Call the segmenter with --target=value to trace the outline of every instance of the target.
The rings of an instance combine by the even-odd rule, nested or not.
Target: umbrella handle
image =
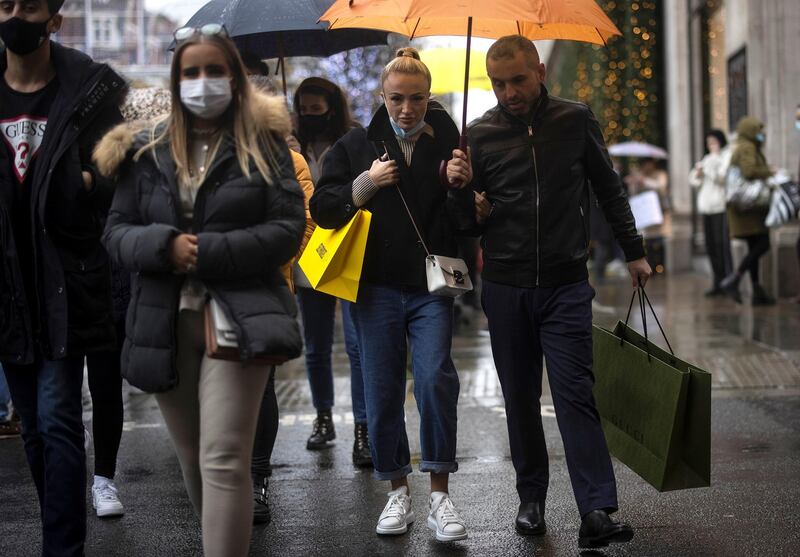
[[[444,160],[440,162],[439,173],[440,182],[443,187],[451,189],[459,189],[463,186],[460,181],[452,183],[449,182],[447,175],[447,167],[448,161]],[[465,153],[467,153],[468,147],[468,139],[466,134],[461,134],[459,141],[459,149]]]

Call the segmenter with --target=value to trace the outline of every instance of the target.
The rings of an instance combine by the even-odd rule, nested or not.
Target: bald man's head
[[[522,53],[525,59],[526,63],[531,69],[536,70],[541,63],[538,51],[533,42],[520,35],[510,35],[502,37],[492,44],[487,53],[487,60],[513,59],[518,52]]]
[[[493,90],[500,105],[513,114],[521,118],[529,117],[541,93],[541,86],[546,76],[545,66],[540,61],[538,53],[532,42],[521,36],[515,35],[501,38],[492,45],[487,53],[486,66]]]

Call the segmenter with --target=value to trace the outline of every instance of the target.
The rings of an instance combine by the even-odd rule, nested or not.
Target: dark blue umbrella
[[[231,37],[240,49],[252,52],[262,58],[278,58],[280,67],[283,71],[283,58],[287,56],[306,56],[325,57],[358,47],[387,44],[388,32],[358,29],[327,30],[328,23],[318,23],[319,17],[333,4],[333,0],[211,0],[190,18],[185,26],[198,27],[210,23],[223,23]],[[285,95],[286,88],[284,75],[283,83]]]

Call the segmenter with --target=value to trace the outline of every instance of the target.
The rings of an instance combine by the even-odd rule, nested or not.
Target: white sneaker
[[[124,508],[118,497],[117,489],[113,481],[106,478],[100,478],[95,480],[92,491],[93,506],[96,510],[97,517],[107,517],[120,516],[124,514]]]
[[[436,539],[440,541],[453,541],[466,539],[468,536],[466,527],[464,522],[454,507],[447,493],[441,492],[432,492],[430,499],[430,512],[427,521],[428,527],[436,532]]]
[[[407,532],[408,527],[415,519],[414,513],[411,507],[411,499],[408,495],[408,489],[405,485],[393,491],[388,492],[389,499],[380,516],[376,529],[376,534],[389,535],[399,535]]]

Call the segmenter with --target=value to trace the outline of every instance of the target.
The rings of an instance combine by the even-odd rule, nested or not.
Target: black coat
[[[349,222],[358,209],[352,201],[352,182],[384,153],[384,145],[400,170],[400,187],[431,253],[436,255],[455,256],[457,251],[454,233],[456,226],[454,218],[465,210],[474,211],[473,197],[469,189],[450,191],[440,184],[438,173],[440,161],[452,159],[452,152],[458,145],[459,136],[457,128],[448,114],[437,102],[430,103],[424,120],[434,129],[434,137],[423,133],[416,144],[410,167],[406,162],[391,126],[385,106],[379,109],[367,129],[354,129],[341,138],[326,155],[321,176],[310,203],[311,216],[323,228],[338,228]],[[361,278],[365,283],[426,289],[425,260],[426,254],[396,188],[388,187],[379,190],[363,208],[371,212],[372,217]]]
[[[573,283],[589,278],[586,266],[589,250],[590,186],[628,261],[645,257],[642,237],[638,234],[625,191],[608,155],[597,120],[586,105],[548,95],[542,86],[542,95],[531,121],[520,119],[498,105],[468,125],[474,174],[473,189],[485,192],[494,209],[482,228],[482,242],[484,257],[483,277],[491,281],[523,287],[548,287]]]
[[[31,364],[39,352],[51,360],[96,351],[114,349],[115,337],[111,308],[111,284],[109,260],[101,245],[102,221],[109,207],[113,193],[113,184],[98,174],[91,165],[91,150],[106,130],[122,121],[118,107],[125,87],[125,81],[106,65],[95,63],[81,52],[52,43],[52,58],[59,84],[58,93],[49,114],[48,123],[32,178],[31,216],[36,280],[35,289],[37,300],[27,300],[9,216],[10,200],[2,198],[5,187],[0,187],[0,360],[16,364]],[[0,184],[9,184],[7,151],[0,148]],[[95,184],[91,194],[84,191],[81,170],[88,170],[95,175]],[[0,71],[5,71],[5,55],[0,53]]]
[[[281,100],[258,96],[253,102],[259,123],[273,133],[279,145],[274,183],[269,186],[252,164],[249,180],[241,171],[231,136],[226,136],[197,194],[192,223],[182,222],[178,184],[169,145],[162,143],[135,162],[130,157],[150,139],[149,129],[136,134],[123,126],[112,131],[100,145],[95,155],[101,170],[107,174],[119,173],[119,182],[106,227],[104,242],[114,262],[134,273],[126,322],[126,335],[122,355],[122,374],[132,384],[148,392],[162,392],[177,385],[176,354],[176,328],[180,292],[185,276],[175,273],[167,253],[170,240],[190,226],[198,237],[199,253],[195,275],[229,316],[236,331],[243,360],[261,352],[298,357],[302,348],[294,300],[278,268],[296,254],[305,226],[304,197],[295,177],[292,159],[282,138],[289,130],[289,119]]]

